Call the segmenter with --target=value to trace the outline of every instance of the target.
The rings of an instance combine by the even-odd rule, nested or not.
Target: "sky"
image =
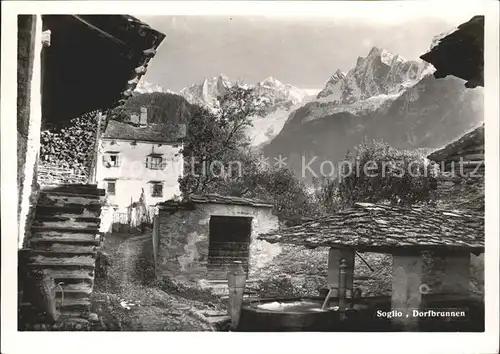
[[[256,83],[269,76],[302,89],[321,90],[326,82],[337,69],[346,72],[354,66],[358,57],[365,57],[374,46],[383,48],[411,60],[415,60],[427,51],[434,36],[446,32],[471,18],[468,13],[460,17],[449,18],[427,17],[402,19],[384,22],[365,18],[357,20],[341,18],[300,18],[249,16],[137,16],[142,20],[167,36],[150,65],[144,79],[174,92],[201,81],[205,78],[225,74],[232,80],[241,80],[246,83]]]

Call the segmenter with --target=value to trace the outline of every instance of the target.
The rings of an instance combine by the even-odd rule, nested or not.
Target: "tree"
[[[436,182],[430,165],[426,163],[426,158],[416,151],[400,150],[393,148],[386,143],[379,141],[363,141],[357,148],[356,155],[347,154],[346,162],[342,164],[339,186],[339,195],[343,205],[349,205],[356,202],[388,202],[392,204],[405,205],[420,203],[434,203]]]
[[[321,214],[330,214],[342,208],[342,201],[340,197],[339,186],[339,179],[335,178],[331,179],[326,177],[322,179],[313,178],[313,186],[314,190],[313,197],[318,209]]]
[[[196,111],[187,125],[187,137],[184,145],[185,173],[181,180],[181,190],[186,197],[190,194],[215,193],[226,195],[261,199],[273,203],[276,212],[287,215],[302,214],[312,214],[315,207],[305,184],[296,177],[291,170],[286,168],[274,169],[267,166],[263,156],[251,148],[246,133],[246,128],[251,126],[250,118],[257,115],[262,116],[270,103],[259,98],[253,90],[237,85],[227,89],[225,95],[219,98],[219,109],[215,112],[210,112],[201,108]]]
[[[183,154],[185,162],[185,174],[180,180],[182,194],[213,192],[219,190],[223,190],[229,180],[244,179],[248,170],[254,168],[252,164],[253,157],[249,152],[249,142],[244,131],[251,125],[250,117],[263,114],[265,105],[255,94],[252,90],[239,86],[227,88],[225,95],[218,98],[220,108],[214,113],[202,108],[196,110],[187,124],[186,139],[184,143]]]

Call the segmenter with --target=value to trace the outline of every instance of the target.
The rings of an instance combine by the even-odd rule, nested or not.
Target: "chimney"
[[[147,121],[147,108],[143,106],[142,108],[141,106],[140,117],[140,126],[147,126],[148,122]]]
[[[139,116],[136,114],[132,114],[130,117],[130,122],[134,124],[139,124]]]

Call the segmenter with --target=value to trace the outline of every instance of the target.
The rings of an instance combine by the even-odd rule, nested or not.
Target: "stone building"
[[[103,222],[101,226],[101,231],[109,231],[112,224],[122,221],[118,216],[125,214],[142,197],[150,215],[154,215],[154,208],[157,203],[180,195],[178,178],[182,176],[183,169],[182,142],[185,133],[182,125],[168,124],[152,124],[147,122],[147,110],[143,107],[140,117],[132,116],[131,121],[121,122],[110,120],[99,143],[96,165],[96,179],[98,187],[106,190],[107,206],[103,212]],[[127,222],[131,220],[123,220]]]
[[[223,281],[227,280],[227,266],[234,261],[241,261],[250,279],[256,270],[269,265],[275,255],[279,254],[281,250],[280,246],[257,240],[257,235],[270,231],[278,227],[278,217],[273,214],[269,204],[256,200],[234,197],[229,197],[212,194],[203,196],[193,195],[188,200],[180,202],[174,201],[169,201],[159,204],[158,237],[154,240],[157,274],[167,274],[173,277],[195,281],[204,280]]]
[[[342,258],[346,263],[346,279],[345,284],[347,297],[352,299],[355,254],[364,252],[387,253],[392,255],[392,294],[387,300],[383,300],[377,305],[379,309],[408,311],[414,309],[455,307],[457,303],[474,303],[477,309],[485,308],[482,297],[470,296],[470,270],[471,256],[484,253],[484,217],[481,213],[453,211],[448,211],[431,207],[415,207],[407,208],[367,203],[358,203],[353,207],[336,212],[332,215],[297,225],[274,230],[266,234],[259,235],[259,239],[272,243],[297,245],[309,248],[330,247],[328,262],[328,285],[334,292],[334,298],[339,292],[339,268]],[[404,317],[394,319],[396,328],[415,329],[418,324],[418,318]],[[425,267],[424,254],[428,252],[441,259],[440,272],[436,271],[436,267]],[[365,298],[367,302],[380,300]]]

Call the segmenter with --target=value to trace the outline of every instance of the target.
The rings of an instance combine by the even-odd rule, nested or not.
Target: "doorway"
[[[228,268],[234,261],[241,261],[244,269],[248,273],[249,250],[252,218],[248,217],[220,216],[211,216],[209,227],[209,236],[208,273],[208,278],[214,280],[226,280]]]

